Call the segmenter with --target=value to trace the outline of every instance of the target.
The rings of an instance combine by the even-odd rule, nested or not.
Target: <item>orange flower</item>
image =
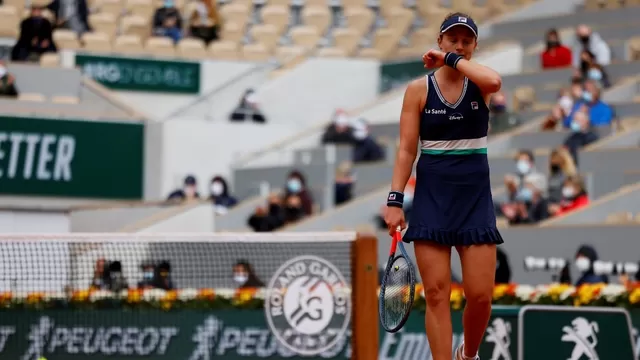
[[[208,289],[200,289],[199,291],[198,298],[204,299],[207,300],[213,300],[215,296],[215,293],[213,289],[206,288]]]
[[[0,292],[0,303],[5,302],[7,302],[11,300],[12,298],[12,293],[10,292]]]
[[[165,296],[163,300],[171,302],[176,300],[178,296],[178,294],[176,290],[170,290],[168,291],[167,291]]]
[[[131,303],[137,303],[141,301],[142,295],[142,291],[138,289],[129,289],[127,295],[127,301]]]
[[[43,293],[35,292],[37,293],[32,293],[28,294],[27,299],[27,303],[35,303],[43,301],[44,295]]]
[[[74,291],[72,294],[72,300],[75,301],[80,302],[84,302],[88,300],[90,292],[89,290],[81,290],[77,291]]]

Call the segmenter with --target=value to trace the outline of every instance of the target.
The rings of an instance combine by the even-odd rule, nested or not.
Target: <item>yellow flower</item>
[[[507,292],[508,288],[509,290],[509,285],[503,284],[499,284],[494,287],[493,295],[493,299],[496,300],[500,299],[500,298],[504,297]]]
[[[166,311],[170,309],[172,305],[172,303],[173,302],[164,300],[162,301],[161,302],[161,308]]]
[[[90,293],[90,291],[88,290],[81,290],[73,292],[72,296],[72,300],[80,302],[84,302],[88,300]]]
[[[130,289],[128,292],[127,297],[127,301],[131,303],[139,303],[142,297],[142,292],[136,289]]]
[[[165,295],[164,300],[169,302],[177,300],[178,294],[176,290],[168,290]]]
[[[633,290],[629,296],[629,300],[631,304],[638,304],[636,303],[640,302],[640,288],[637,288]]]

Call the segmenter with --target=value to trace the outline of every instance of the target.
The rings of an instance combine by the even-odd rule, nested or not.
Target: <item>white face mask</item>
[[[584,257],[580,256],[582,257],[577,258],[575,262],[576,267],[581,271],[588,271],[591,266],[591,262],[588,258]]]
[[[224,187],[222,183],[218,181],[216,181],[211,184],[210,189],[212,195],[217,196],[221,195],[223,193],[224,189]]]
[[[519,160],[516,165],[517,168],[520,174],[526,174],[530,171],[531,167],[531,165],[525,160]]]
[[[238,284],[242,284],[246,283],[248,279],[248,275],[246,274],[235,274],[234,277],[234,281]]]
[[[568,198],[572,198],[575,194],[574,188],[566,186],[564,188],[563,186],[562,193],[563,197]]]

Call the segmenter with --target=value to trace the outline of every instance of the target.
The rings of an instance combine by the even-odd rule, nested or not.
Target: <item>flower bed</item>
[[[242,290],[224,289],[186,289],[167,291],[157,289],[147,290],[137,290],[131,289],[116,293],[100,290],[86,290],[69,293],[47,293],[41,292],[24,294],[0,293],[0,309],[51,309],[62,308],[92,309],[111,308],[140,309],[150,308],[167,310],[188,308],[189,309],[258,309],[263,307],[265,294],[264,289],[246,289]],[[583,306],[611,306],[631,308],[640,308],[640,286],[635,285],[628,287],[617,285],[596,284],[577,287],[561,284],[553,284],[534,287],[526,285],[508,284],[494,287],[493,304],[520,306],[529,304]],[[463,309],[465,300],[462,287],[453,285],[450,297],[451,308],[456,310]],[[423,310],[426,305],[422,286],[417,284],[414,309]]]

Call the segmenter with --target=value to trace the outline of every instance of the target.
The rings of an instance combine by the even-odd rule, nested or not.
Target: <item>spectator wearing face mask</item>
[[[258,278],[254,271],[252,265],[248,261],[244,260],[239,260],[234,264],[233,269],[233,279],[239,289],[256,288],[262,288],[266,285]]]
[[[182,37],[182,32],[183,26],[182,21],[182,17],[179,11],[175,6],[174,0],[164,0],[163,7],[157,9],[153,18],[153,23],[154,33],[158,36],[170,37],[175,43],[179,42]]]
[[[582,79],[596,82],[599,85],[605,88],[610,87],[610,83],[608,75],[605,70],[603,66],[599,65],[596,61],[595,57],[590,51],[585,49],[581,54],[580,74]]]
[[[489,109],[490,109],[490,117],[489,121],[490,125],[490,130],[492,134],[496,134],[505,131],[518,125],[519,124],[519,120],[516,115],[507,110],[507,99],[503,92],[497,92],[491,97]]]
[[[363,121],[358,121],[354,126],[353,137],[355,138],[352,159],[353,163],[364,162],[371,162],[384,160],[385,152],[382,146],[381,146],[370,136],[368,126]]]
[[[534,157],[532,152],[528,150],[520,150],[515,158],[516,166],[516,174],[509,174],[505,176],[504,183],[508,197],[507,201],[501,204],[495,202],[496,214],[501,215],[510,214],[514,212],[519,199],[523,196],[522,191],[526,188],[525,184],[535,184],[535,188],[543,189],[542,197],[546,197],[547,180],[545,175],[540,172],[536,169]]]
[[[353,196],[353,189],[355,181],[355,174],[354,176],[351,163],[344,161],[338,168],[336,172],[335,189],[334,204],[337,206],[347,202],[351,200]]]
[[[344,144],[349,145],[354,143],[353,130],[350,125],[351,120],[348,114],[343,109],[337,109],[334,115],[333,121],[326,129],[322,137],[322,144]]]
[[[548,195],[548,200],[550,204],[559,204],[562,200],[562,189],[567,178],[578,175],[575,164],[571,155],[565,148],[561,147],[553,150],[550,156],[549,161]]]
[[[580,278],[576,281],[575,286],[586,284],[609,283],[608,276],[595,274],[593,263],[598,260],[598,255],[595,249],[589,245],[582,245],[576,253],[575,262],[576,267],[581,273]]]
[[[168,201],[175,201],[179,202],[184,201],[190,201],[195,200],[201,198],[197,190],[197,183],[195,177],[189,174],[184,181],[184,185],[182,189],[178,189],[172,192],[168,197]]]
[[[564,145],[569,151],[575,163],[578,164],[578,154],[580,149],[594,142],[598,141],[599,135],[592,129],[588,113],[585,111],[577,111],[573,116],[571,127],[572,133],[564,140]]]
[[[502,207],[502,212],[511,225],[524,224],[532,224],[537,223],[548,218],[548,203],[543,194],[546,189],[540,188],[540,185],[533,182],[526,182],[524,186],[519,190],[514,201]]]
[[[573,49],[573,59],[572,63],[575,68],[579,68],[581,61],[581,56],[582,50],[589,50],[595,57],[596,63],[602,66],[608,66],[611,62],[611,51],[607,43],[603,40],[599,34],[594,32],[586,25],[579,25],[576,30],[576,36],[578,41],[576,45]]]
[[[142,276],[142,280],[138,282],[138,289],[151,289],[154,287],[155,267],[153,263],[149,262],[145,262],[141,264]]]
[[[551,29],[547,32],[546,39],[546,49],[541,55],[541,63],[543,69],[551,69],[568,67],[572,65],[572,52],[570,48],[561,44],[558,33],[556,29]]]
[[[584,90],[582,94],[582,99],[574,104],[571,114],[563,120],[563,126],[570,130],[574,114],[579,111],[586,111],[592,127],[611,126],[614,118],[614,110],[600,99],[601,94],[600,89],[594,81],[586,81],[584,85]]]
[[[549,213],[553,216],[558,216],[563,215],[586,206],[589,204],[589,199],[583,180],[578,176],[567,178],[563,186],[562,193],[562,201],[558,204],[549,204]]]
[[[210,185],[210,195],[209,200],[211,200],[215,208],[217,213],[221,214],[226,213],[227,210],[233,207],[237,204],[237,200],[231,195],[229,191],[228,184],[225,179],[221,176],[216,176],[212,178]]]
[[[311,215],[313,211],[313,202],[312,197],[309,191],[306,186],[306,181],[304,177],[301,172],[297,171],[292,171],[287,178],[283,202],[286,204],[289,197],[295,196],[299,197],[304,214],[305,215]]]

